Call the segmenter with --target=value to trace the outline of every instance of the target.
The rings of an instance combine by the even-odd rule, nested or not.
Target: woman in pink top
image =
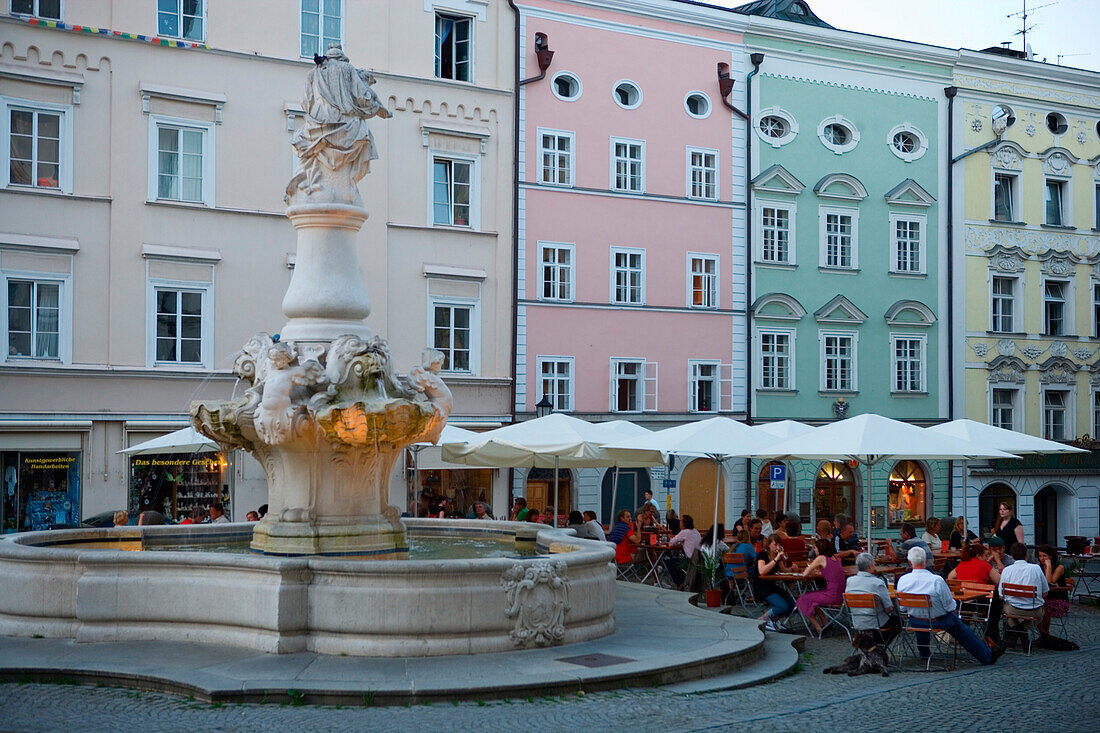
[[[818,554],[802,574],[807,579],[815,570],[819,570],[826,583],[825,589],[805,593],[795,601],[800,612],[812,626],[817,634],[821,634],[824,619],[818,617],[817,610],[821,605],[838,606],[843,603],[843,595],[846,584],[846,579],[841,562],[834,557],[835,549],[833,542],[826,539],[818,539],[815,544]]]
[[[682,528],[669,542],[670,547],[682,547],[684,558],[668,554],[664,559],[666,568],[677,587],[681,587],[686,579],[686,565],[691,563],[702,542],[701,534],[694,528],[694,521],[692,515],[685,515],[680,519]]]

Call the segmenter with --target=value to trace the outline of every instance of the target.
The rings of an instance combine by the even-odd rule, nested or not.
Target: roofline
[[[955,67],[958,73],[975,73],[987,76],[1005,75],[1015,82],[1026,81],[1043,86],[1075,86],[1092,93],[1100,93],[1100,71],[1089,70],[995,55],[969,49],[960,49],[958,61]]]
[[[729,8],[712,5],[694,0],[553,0],[554,2],[577,5],[646,18],[652,20],[700,26],[717,31],[730,31],[743,34],[748,25],[747,16],[734,12]],[[517,5],[524,7],[522,0],[516,0]]]

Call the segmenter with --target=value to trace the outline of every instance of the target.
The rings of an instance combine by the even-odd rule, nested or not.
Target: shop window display
[[[894,466],[889,478],[889,521],[891,525],[899,525],[903,523],[924,522],[926,518],[927,486],[924,472],[920,464],[914,461],[901,461]]]
[[[232,517],[229,488],[227,483],[226,460],[222,453],[202,453],[198,454],[158,454],[134,456],[131,461],[129,511],[134,514],[149,510],[161,512],[172,521],[179,521],[188,516],[195,507],[208,507],[218,501],[225,506],[225,514]]]
[[[472,512],[474,503],[483,500],[491,505],[492,493],[492,469],[450,469],[446,470],[419,470],[419,483],[417,517],[439,517],[441,511],[444,517],[465,517]]]
[[[0,526],[3,532],[33,531],[80,526],[80,452],[15,452],[0,453],[2,464],[3,499],[0,509]]]

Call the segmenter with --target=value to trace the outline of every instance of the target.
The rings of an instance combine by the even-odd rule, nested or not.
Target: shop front
[[[441,459],[439,446],[426,446],[415,453],[407,449],[404,463],[405,477],[403,482],[404,500],[400,499],[395,485],[391,483],[390,502],[396,506],[404,506],[410,515],[418,517],[437,517],[442,511],[444,516],[467,516],[473,513],[475,502],[482,501],[489,505],[491,514],[497,519],[507,519],[510,506],[506,481],[508,469],[467,466],[445,462]]]
[[[232,517],[230,488],[228,480],[227,461],[224,454],[218,451],[191,454],[171,453],[133,456],[130,461],[130,474],[128,508],[132,515],[149,510],[159,511],[171,521],[179,521],[187,517],[195,507],[208,507],[217,501],[223,504],[226,515]]]
[[[4,533],[41,530],[79,526],[81,490],[81,451],[12,450],[0,452],[0,466],[2,466],[3,500],[0,506],[0,526]]]

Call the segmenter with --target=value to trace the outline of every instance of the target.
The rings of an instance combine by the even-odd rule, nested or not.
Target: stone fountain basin
[[[66,530],[9,535],[0,540],[0,635],[72,638],[79,642],[138,640],[169,640],[241,646],[269,653],[309,652],[366,656],[425,656],[510,651],[527,646],[587,641],[613,632],[615,587],[614,551],[609,544],[576,538],[573,532],[528,523],[467,520],[403,519],[408,535],[416,537],[494,537],[543,554],[528,557],[420,560],[352,560],[317,557],[279,557],[206,551],[123,550],[162,542],[218,544],[248,539],[254,524],[132,527]],[[504,580],[547,562],[560,583],[531,585],[509,594]],[[549,623],[565,603],[558,638],[532,632]],[[105,549],[86,549],[91,542]]]

